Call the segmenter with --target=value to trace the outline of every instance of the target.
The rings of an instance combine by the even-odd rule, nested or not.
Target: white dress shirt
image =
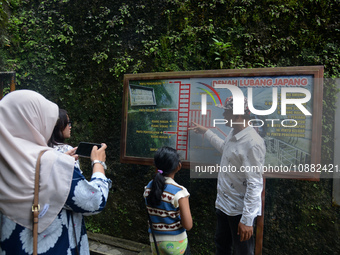
[[[264,141],[252,127],[249,126],[235,135],[232,129],[224,141],[210,130],[205,133],[205,136],[218,151],[222,153],[221,162],[221,167],[226,166],[232,166],[233,171],[224,172],[220,171],[218,175],[217,196],[215,206],[229,216],[234,216],[242,214],[240,222],[248,226],[252,226],[256,216],[261,215],[261,193],[263,188],[262,169],[265,159],[265,154],[266,150]]]

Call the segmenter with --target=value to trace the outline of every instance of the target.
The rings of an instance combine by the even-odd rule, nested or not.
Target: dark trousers
[[[240,221],[242,215],[234,216],[229,216],[223,213],[221,210],[217,209],[216,211],[217,219],[217,225],[215,237],[216,251],[216,255],[232,255],[230,254],[239,255],[254,255],[254,240],[253,236],[247,241],[240,242],[240,237],[241,236],[237,235],[238,229],[238,225]]]
[[[184,255],[191,255],[189,244],[189,242],[185,251]]]

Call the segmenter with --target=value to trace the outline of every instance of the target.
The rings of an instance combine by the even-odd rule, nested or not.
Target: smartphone
[[[75,153],[79,155],[81,157],[85,157],[90,158],[91,153],[93,146],[97,146],[98,148],[98,150],[101,146],[101,144],[92,143],[84,142],[80,142]]]

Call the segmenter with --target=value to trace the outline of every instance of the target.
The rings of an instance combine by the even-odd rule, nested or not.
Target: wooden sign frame
[[[15,89],[15,82],[16,84],[15,77],[16,73],[14,72],[0,72],[0,101],[4,95],[4,88],[6,87],[5,85],[10,84],[10,92],[14,91]],[[5,81],[5,84],[4,83]]]

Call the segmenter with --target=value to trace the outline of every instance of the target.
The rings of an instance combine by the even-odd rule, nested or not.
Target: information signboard
[[[301,177],[305,176],[301,168],[306,164],[320,164],[322,99],[323,85],[323,66],[318,66],[301,67],[263,68],[249,69],[197,71],[135,74],[128,74],[124,76],[123,112],[121,148],[121,162],[125,163],[148,164],[153,164],[153,154],[160,146],[170,146],[177,149],[181,156],[184,167],[189,168],[190,162],[219,162],[221,156],[202,136],[188,130],[193,122],[206,126],[222,138],[226,137],[230,130],[226,125],[222,115],[224,110],[218,106],[223,105],[225,98],[237,95],[248,99],[251,115],[249,124],[255,128],[265,141],[267,149],[265,165],[284,168],[294,172],[293,177]],[[307,177],[318,178],[318,173],[312,174]],[[280,174],[283,170],[275,171]],[[275,177],[280,176],[274,173]]]

